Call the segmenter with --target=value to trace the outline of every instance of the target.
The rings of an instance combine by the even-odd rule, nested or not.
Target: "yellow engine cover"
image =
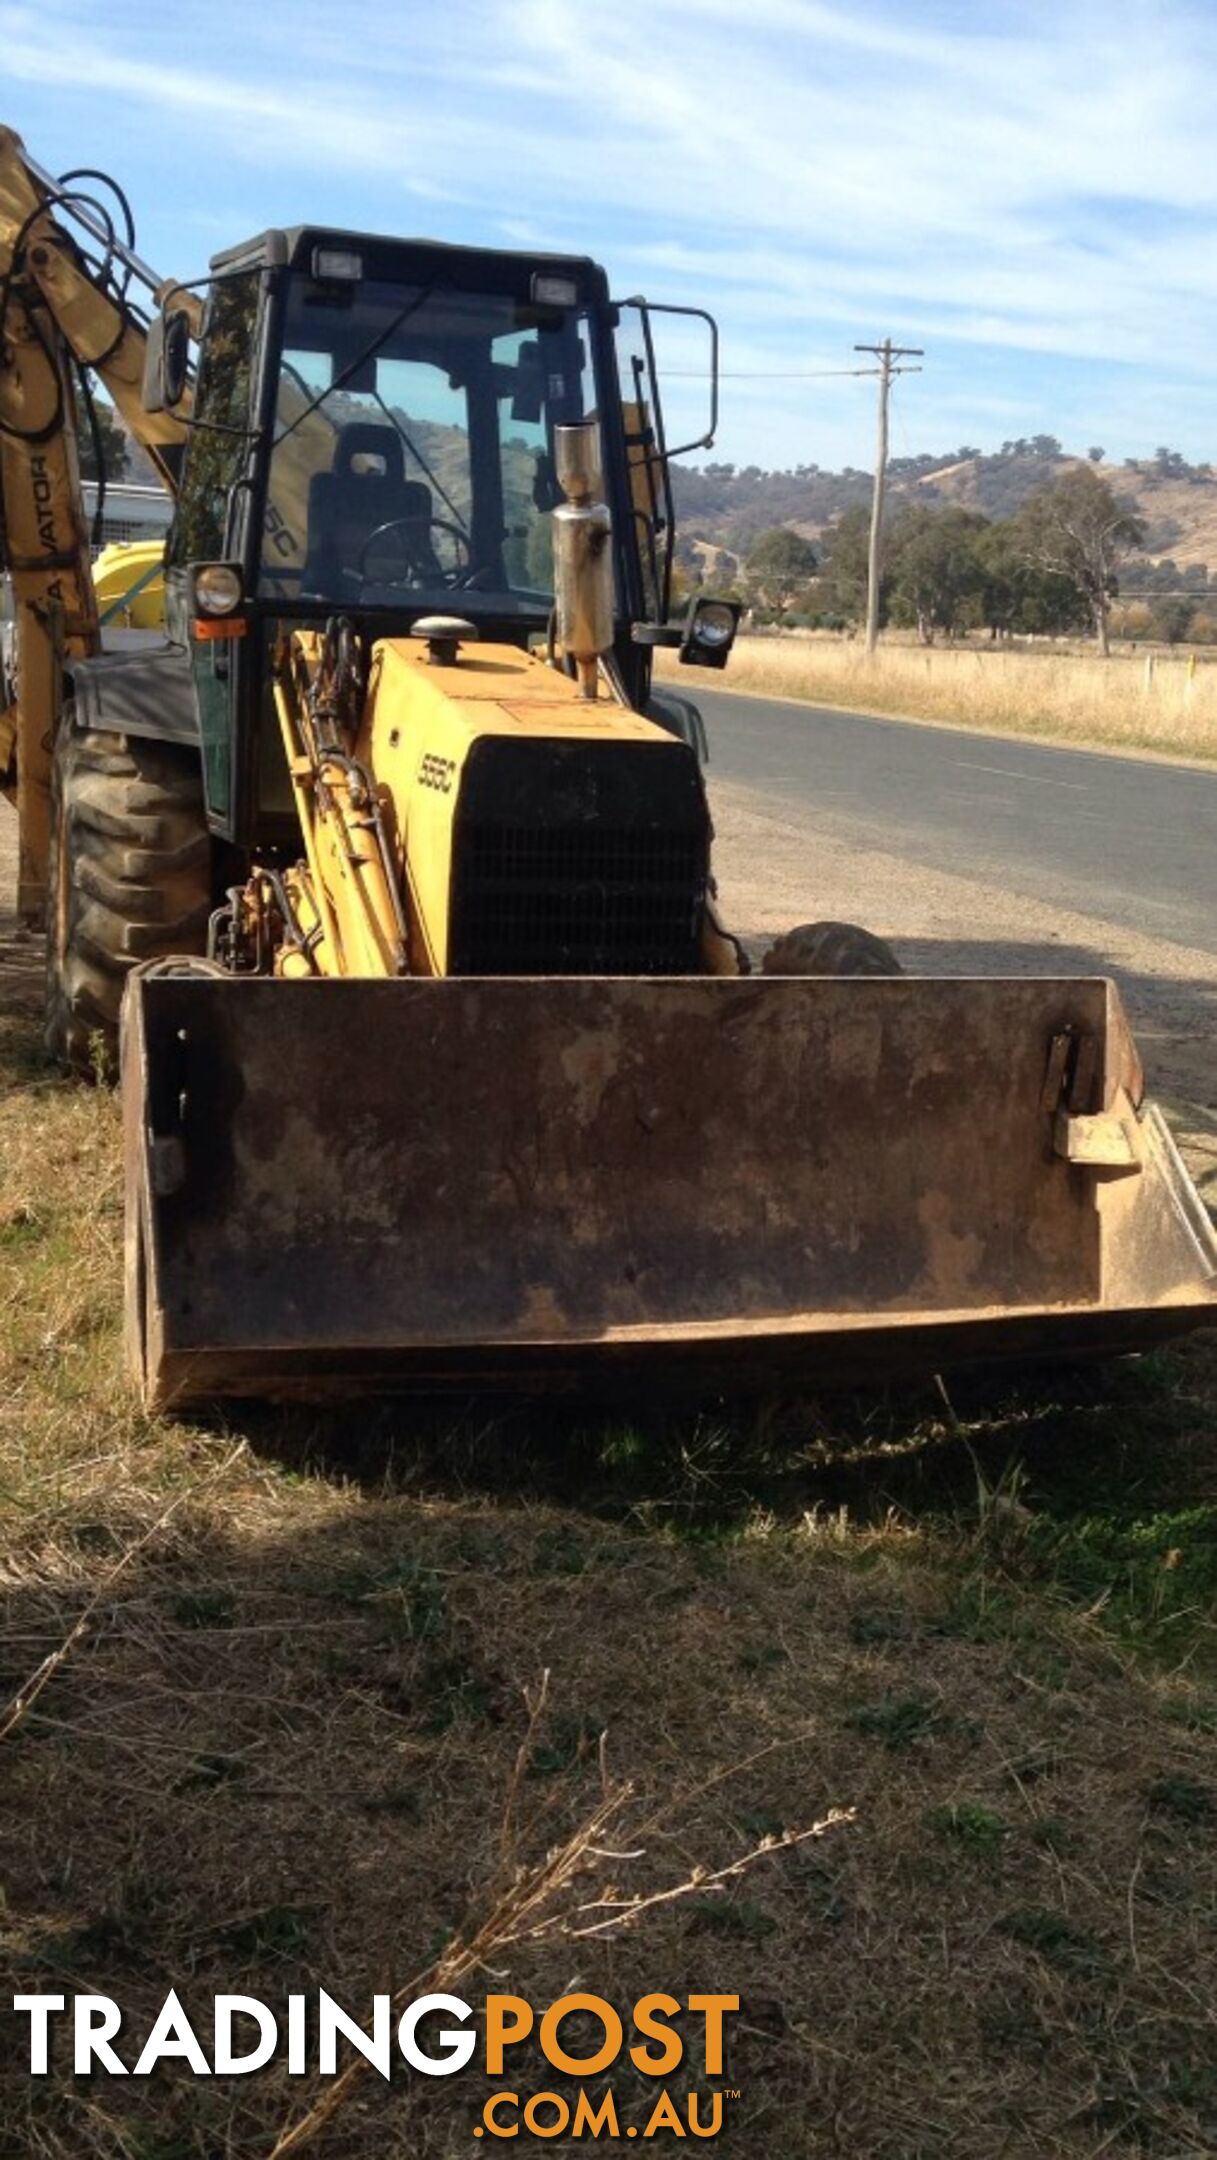
[[[449,932],[455,814],[465,765],[474,744],[488,736],[562,740],[597,738],[672,749],[671,733],[608,698],[584,700],[576,684],[536,654],[505,645],[467,643],[453,664],[434,664],[422,640],[388,639],[374,647],[367,704],[355,755],[375,777],[386,807],[409,907],[412,973],[431,976],[449,973]]]

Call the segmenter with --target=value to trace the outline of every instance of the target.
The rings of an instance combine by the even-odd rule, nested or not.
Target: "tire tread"
[[[62,716],[53,762],[46,1040],[51,1055],[83,1073],[116,1064],[119,1013],[126,974],[139,962],[178,953],[203,953],[211,904],[211,843],[205,820],[199,759],[187,746],[75,728],[70,707]],[[57,898],[64,848],[68,859],[68,887],[62,912]]]

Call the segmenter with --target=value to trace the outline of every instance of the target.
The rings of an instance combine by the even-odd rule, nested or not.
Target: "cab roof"
[[[244,268],[287,268],[309,271],[317,248],[356,252],[364,257],[364,278],[405,283],[435,277],[438,269],[446,267],[454,282],[471,290],[485,279],[493,290],[509,290],[536,271],[572,279],[581,302],[603,302],[609,297],[605,271],[590,258],[539,251],[522,252],[455,245],[421,237],[394,237],[309,226],[282,229],[270,229],[211,258],[211,272],[220,274]]]

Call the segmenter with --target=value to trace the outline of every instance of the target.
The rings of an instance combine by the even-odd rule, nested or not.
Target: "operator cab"
[[[316,247],[308,276],[292,276],[284,309],[259,587],[262,597],[353,609],[432,609],[458,591],[467,616],[544,625],[553,599],[548,513],[560,498],[553,465],[554,426],[595,416],[598,403],[587,316],[577,296],[599,277],[588,264],[545,275],[508,257],[514,278],[490,277],[486,258],[443,249],[411,279],[366,276],[360,250]]]
[[[616,321],[603,271],[585,258],[530,256],[303,228],[269,233],[213,259],[182,486],[167,555],[170,630],[192,653],[209,811],[215,829],[245,844],[270,841],[288,801],[268,687],[270,646],[285,629],[347,615],[370,637],[405,634],[420,616],[447,610],[473,622],[483,638],[525,645],[546,636],[554,603],[550,513],[562,497],[554,473],[555,427],[598,417],[610,500],[629,492],[628,464],[613,338]],[[647,612],[632,518],[615,521],[615,570],[624,664],[637,673],[644,658],[629,642],[629,624]],[[201,641],[191,602],[193,565],[229,563],[241,599],[231,641],[218,622]]]
[[[548,514],[561,498],[554,474],[554,427],[599,417],[606,460],[626,457],[615,413],[614,317],[603,272],[585,259],[536,257],[302,229],[271,233],[214,259],[193,413],[209,454],[192,441],[170,560],[239,559],[244,590],[271,608],[298,614],[381,611],[409,619],[460,593],[462,612],[500,635],[545,628],[553,598]]]
[[[299,227],[267,234],[213,259],[176,516],[167,549],[166,608],[170,637],[190,654],[211,829],[243,848],[289,843],[294,826],[270,688],[272,648],[285,631],[346,616],[367,640],[406,634],[420,617],[446,612],[471,622],[483,640],[527,646],[550,637],[554,608],[551,512],[565,499],[557,477],[556,430],[595,420],[611,534],[614,678],[635,710],[648,704],[651,643],[682,641],[666,628],[673,523],[647,305],[611,302],[605,272],[587,258],[508,253]],[[719,635],[681,656],[720,666],[727,651]],[[635,311],[627,349],[618,349],[626,307]]]

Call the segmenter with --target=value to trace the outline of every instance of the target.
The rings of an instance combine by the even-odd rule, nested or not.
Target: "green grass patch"
[[[329,1594],[337,1601],[358,1608],[376,1620],[383,1633],[413,1641],[427,1641],[441,1635],[449,1624],[446,1585],[436,1570],[410,1556],[377,1564],[359,1565],[340,1571],[329,1584]],[[326,1587],[321,1583],[317,1594],[326,1596]]]
[[[170,1614],[176,1624],[184,1628],[207,1629],[227,1628],[233,1626],[235,1615],[235,1605],[230,1593],[220,1588],[203,1587],[177,1593],[170,1601]]]
[[[1009,1910],[997,1920],[997,1930],[1015,1943],[1062,1970],[1085,1976],[1094,1976],[1106,1970],[1108,1961],[1100,1944],[1085,1930],[1075,1925],[1060,1913],[1044,1906],[1026,1905]]]
[[[212,1952],[235,1960],[238,1965],[271,1964],[297,1959],[308,1950],[313,1939],[319,1910],[318,1905],[272,1904],[206,1928],[204,1940]]]
[[[918,1695],[886,1695],[878,1700],[856,1704],[846,1712],[846,1723],[859,1733],[882,1742],[886,1746],[895,1751],[924,1745],[950,1728],[953,1721],[940,1702]]]
[[[1168,1650],[1174,1641],[1211,1655],[1217,1648],[1217,1503],[1133,1513],[1117,1494],[1106,1509],[1057,1520],[1035,1522],[1027,1536],[1028,1561],[1055,1595],[1095,1615],[1122,1638],[1148,1648]]]
[[[979,1801],[961,1800],[946,1803],[930,1810],[926,1819],[929,1828],[954,1846],[976,1856],[991,1858],[998,1852],[1010,1834],[1010,1827],[995,1811]]]
[[[1148,1805],[1159,1817],[1167,1817],[1187,1826],[1207,1825],[1217,1821],[1217,1793],[1214,1788],[1185,1773],[1171,1771],[1152,1780],[1147,1792]]]
[[[702,1931],[746,1943],[762,1942],[774,1934],[777,1923],[755,1900],[744,1898],[732,1899],[706,1896],[689,1900],[689,1925],[692,1932]]]
[[[1031,1825],[1029,1834],[1032,1845],[1038,1849],[1058,1857],[1066,1857],[1077,1850],[1079,1839],[1076,1830],[1059,1816],[1048,1815],[1036,1819]]]
[[[566,1775],[595,1750],[606,1727],[606,1721],[591,1711],[566,1710],[556,1713],[550,1722],[545,1737],[534,1746],[528,1759],[528,1774],[535,1778],[548,1778]]]

